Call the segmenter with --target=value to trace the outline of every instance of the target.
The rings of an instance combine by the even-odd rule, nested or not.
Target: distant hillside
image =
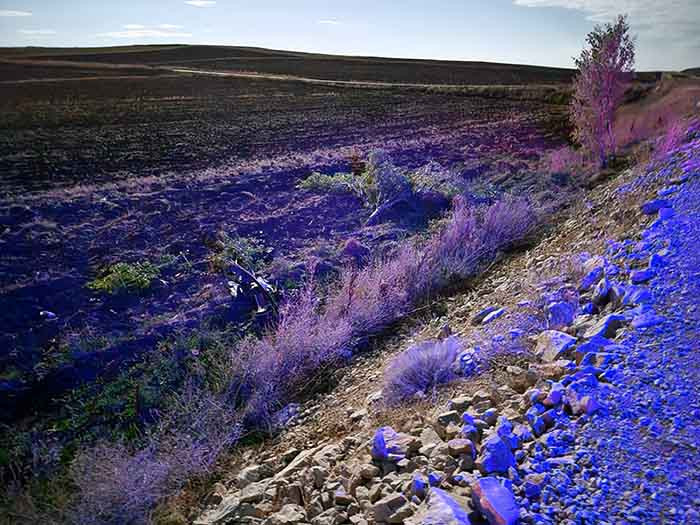
[[[683,73],[692,75],[696,76],[700,76],[700,67],[696,68],[690,68],[683,71]]]
[[[479,85],[506,84],[540,84],[569,83],[574,72],[570,69],[524,65],[461,61],[402,59],[375,57],[360,57],[318,54],[248,47],[190,45],[161,45],[157,46],[131,46],[108,48],[0,48],[0,56],[17,59],[56,60],[97,63],[160,66],[185,66],[198,69],[224,71],[239,71],[287,75],[329,80],[369,81],[436,84],[475,84]]]

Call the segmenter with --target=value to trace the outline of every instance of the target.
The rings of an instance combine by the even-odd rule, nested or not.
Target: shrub
[[[686,138],[689,124],[680,119],[674,119],[668,126],[662,135],[657,139],[654,151],[654,159],[658,161],[664,158],[673,151],[682,145]]]
[[[236,442],[240,434],[240,428],[231,410],[210,394],[190,385],[178,397],[178,402],[162,419],[146,440],[146,445],[134,451],[122,443],[102,444],[82,452],[71,465],[70,475],[77,492],[76,500],[68,512],[67,521],[82,525],[148,523],[151,509],[162,498],[178,490],[192,477],[208,472],[221,452]]]
[[[323,314],[315,285],[310,282],[281,308],[277,324],[265,333],[261,339],[247,339],[237,350],[237,364],[232,387],[236,392],[232,397],[245,404],[245,421],[252,427],[263,430],[270,430],[271,417],[287,403],[291,395],[309,389],[320,372],[327,367],[339,364],[351,355],[350,345],[352,334],[346,318],[333,319]]]
[[[609,23],[604,26],[596,26],[587,37],[588,48],[583,50],[579,58],[574,60],[579,71],[574,81],[574,92],[570,107],[571,116],[575,127],[574,136],[593,158],[597,159],[601,167],[605,167],[608,156],[615,153],[616,145],[613,130],[615,111],[624,99],[624,94],[633,69],[635,53],[634,42],[629,33],[629,25],[626,16],[619,16],[614,24]]]
[[[168,493],[168,467],[159,459],[150,447],[132,454],[122,445],[111,445],[103,444],[81,454],[72,465],[71,475],[75,482],[80,497],[79,502],[71,514],[71,522],[82,525],[101,524],[127,524],[133,522],[145,523],[151,508]]]
[[[462,348],[462,343],[457,337],[450,337],[442,341],[433,341],[417,344],[403,351],[390,362],[384,374],[383,394],[388,403],[395,404],[416,396],[434,394],[438,386],[448,383],[457,377],[453,369],[454,363]]]
[[[451,280],[472,277],[478,270],[481,263],[494,257],[498,252],[507,248],[516,240],[521,239],[531,231],[536,222],[536,216],[527,200],[508,197],[487,207],[476,208],[469,207],[464,199],[455,199],[454,210],[451,217],[440,234],[434,236],[425,248],[424,256],[426,260],[425,269],[430,277],[429,281],[421,284],[427,288],[427,292],[448,284]]]
[[[361,270],[350,268],[343,270],[338,287],[328,298],[326,312],[330,319],[346,319],[359,338],[376,332],[387,326],[405,313],[409,305],[418,300],[414,287],[417,281],[420,264],[420,252],[413,246],[407,244],[400,247],[386,259],[377,260]]]
[[[256,272],[261,270],[263,266],[265,256],[271,252],[271,248],[266,247],[260,240],[252,237],[241,237],[229,234],[225,232],[220,232],[216,247],[218,251],[209,258],[209,263],[212,271],[223,271],[232,261],[247,269]]]
[[[115,264],[108,268],[104,275],[88,283],[88,288],[95,290],[113,294],[128,291],[141,291],[149,288],[154,280],[160,275],[160,269],[149,262],[143,262],[129,263],[121,262]]]
[[[382,150],[375,150],[369,155],[368,164],[368,175],[371,187],[376,188],[376,195],[372,198],[370,203],[376,207],[390,202],[394,200],[398,197],[406,194],[412,191],[411,185],[407,177],[394,165],[386,152]]]
[[[453,197],[459,194],[466,192],[466,183],[459,173],[449,169],[444,168],[436,162],[432,161],[417,170],[411,172],[407,175],[412,187],[416,191],[433,191],[441,193],[448,197]]]
[[[362,196],[358,189],[358,177],[351,173],[338,173],[331,175],[316,172],[313,172],[296,186],[301,189],[314,190],[338,193],[355,193]]]
[[[357,195],[369,207],[375,208],[383,204],[391,202],[400,196],[408,194],[413,191],[435,191],[451,197],[465,191],[465,183],[458,173],[444,168],[434,161],[417,170],[405,173],[393,164],[387,153],[382,150],[374,150],[370,154],[364,170],[360,173],[338,173],[331,175],[315,172],[299,183],[298,188],[339,193],[351,193]]]
[[[219,452],[234,442],[242,429],[272,431],[279,420],[278,415],[291,400],[315,389],[365,341],[408,313],[412,306],[424,300],[455,276],[462,278],[474,275],[484,263],[532,229],[535,217],[527,202],[510,198],[505,201],[477,209],[468,208],[463,199],[458,199],[452,214],[441,231],[420,247],[411,241],[404,242],[389,258],[374,261],[360,270],[355,266],[344,270],[339,281],[330,287],[324,301],[315,283],[308,282],[280,308],[278,320],[259,339],[247,337],[231,352],[228,385],[220,396],[195,389],[179,398],[182,402],[172,409],[143,450],[130,454],[121,446],[103,448],[87,453],[76,462],[73,473],[82,499],[75,509],[77,515],[91,516],[101,523],[124,523],[143,520],[149,508],[163,495],[179,488],[187,477],[206,471],[212,464]],[[460,346],[457,339],[409,350],[399,358],[387,374],[386,382],[390,399],[400,400],[420,392],[426,393],[453,378],[451,367]]]

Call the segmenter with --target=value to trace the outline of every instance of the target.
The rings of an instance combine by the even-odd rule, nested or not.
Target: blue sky
[[[586,34],[596,22],[608,21],[618,12],[628,13],[638,40],[638,69],[677,69],[700,66],[700,0],[432,0],[405,0],[401,1],[363,0],[335,1],[303,0],[119,0],[115,2],[88,0],[0,0],[0,46],[97,46],[145,43],[193,43],[245,45],[342,54],[491,61],[562,66],[572,66],[571,58],[580,51]]]

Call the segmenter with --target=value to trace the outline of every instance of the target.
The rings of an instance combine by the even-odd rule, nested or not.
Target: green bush
[[[371,205],[376,203],[376,186],[369,172],[365,171],[360,175],[342,172],[330,175],[314,172],[298,184],[298,188],[302,189],[333,193],[350,193],[354,194],[367,203]]]
[[[256,273],[263,269],[265,257],[272,251],[272,248],[268,247],[258,239],[251,237],[241,237],[221,232],[215,248],[217,251],[209,257],[209,262],[211,271],[219,272],[225,270],[230,263],[234,262],[247,269]]]
[[[121,262],[113,265],[106,271],[104,275],[88,283],[88,288],[112,294],[128,291],[142,291],[148,289],[151,285],[153,280],[157,278],[160,274],[160,269],[149,262],[143,262],[129,263]]]
[[[369,155],[366,170],[359,174],[341,172],[330,175],[314,172],[298,184],[297,188],[324,192],[356,194],[371,209],[382,203],[388,202],[408,189],[414,191],[435,191],[451,198],[465,191],[465,184],[459,173],[443,167],[435,162],[431,162],[417,170],[407,171],[395,166],[387,154],[379,149]]]

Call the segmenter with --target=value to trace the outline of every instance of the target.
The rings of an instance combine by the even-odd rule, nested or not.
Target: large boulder
[[[379,428],[376,432],[373,440],[371,452],[373,459],[381,461],[399,461],[414,452],[418,451],[421,446],[421,442],[417,437],[402,433],[398,433],[388,426]]]
[[[575,316],[575,307],[570,303],[563,301],[549,303],[545,308],[545,314],[547,319],[548,329],[559,329],[571,325]]]
[[[264,525],[291,525],[306,522],[307,520],[307,515],[304,507],[294,504],[286,504],[277,512],[269,517],[264,523]]]
[[[644,214],[648,215],[652,215],[658,213],[662,209],[671,207],[670,201],[663,199],[655,199],[646,202],[641,206],[641,210]]]
[[[536,339],[536,345],[535,352],[544,362],[551,362],[557,360],[570,348],[577,342],[576,338],[565,333],[554,330],[548,330],[539,334]]]
[[[493,434],[483,441],[481,448],[481,452],[475,464],[484,475],[495,473],[506,473],[510,467],[515,466],[515,459],[510,446],[503,441],[498,434]]]
[[[373,505],[372,510],[376,522],[385,522],[400,508],[408,502],[408,501],[404,495],[400,493],[392,493],[379,500]]]
[[[468,501],[463,498],[451,495],[444,491],[438,488],[432,488],[425,502],[422,503],[415,514],[410,518],[405,521],[405,525],[470,525]]]
[[[594,325],[589,328],[584,332],[583,336],[585,339],[589,339],[598,337],[607,338],[612,338],[616,335],[617,330],[627,323],[625,316],[617,314],[609,314]]]
[[[512,491],[505,487],[494,477],[484,477],[474,482],[471,487],[473,501],[476,507],[488,521],[490,525],[515,525],[519,519],[519,509]]]

